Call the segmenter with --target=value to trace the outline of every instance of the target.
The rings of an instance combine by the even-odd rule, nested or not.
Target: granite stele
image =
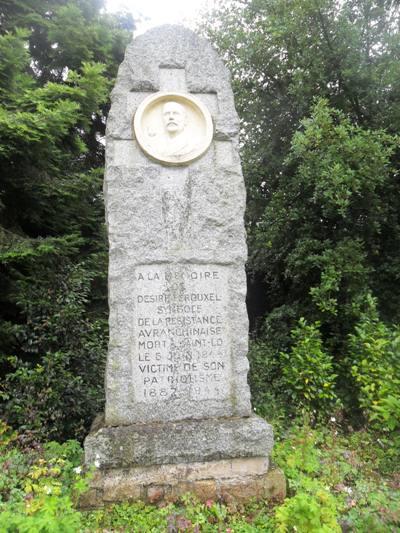
[[[286,485],[282,473],[269,465],[269,457],[273,444],[272,426],[252,414],[247,376],[248,321],[245,304],[246,288],[245,268],[246,248],[244,225],[245,191],[238,152],[238,124],[228,72],[209,43],[181,26],[163,26],[149,31],[132,42],[120,67],[107,123],[105,197],[110,252],[109,277],[110,337],[106,374],[106,403],[104,419],[95,423],[85,442],[86,463],[98,468],[82,505],[93,506],[123,500],[170,501],[189,491],[204,500],[228,497],[236,499],[283,497]]]

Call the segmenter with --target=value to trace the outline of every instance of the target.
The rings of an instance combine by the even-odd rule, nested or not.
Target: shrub
[[[388,326],[380,320],[376,307],[376,299],[369,297],[367,310],[362,316],[355,329],[355,333],[349,336],[348,348],[349,352],[348,362],[358,390],[358,397],[359,403],[369,421],[375,424],[377,428],[391,431],[400,427],[400,328],[396,326]]]
[[[339,402],[334,389],[336,375],[333,370],[332,358],[324,349],[319,328],[319,321],[309,325],[304,318],[300,318],[298,325],[292,332],[293,345],[289,352],[281,352],[283,378],[284,386],[291,401],[296,407],[308,410],[317,410],[325,413]]]
[[[68,264],[56,273],[45,270],[36,280],[20,281],[20,304],[26,323],[13,328],[17,356],[3,356],[3,362],[7,368],[0,396],[0,411],[7,422],[21,432],[33,431],[37,440],[43,441],[53,439],[83,438],[93,417],[101,409],[104,391],[102,379],[105,361],[107,328],[105,320],[98,318],[93,319],[89,312],[88,302],[92,294],[93,273],[87,271],[83,265],[72,265]]]

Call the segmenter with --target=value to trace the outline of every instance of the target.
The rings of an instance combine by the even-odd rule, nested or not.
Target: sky
[[[168,23],[172,24],[181,23],[188,27],[193,29],[196,18],[202,9],[209,8],[213,5],[214,0],[106,0],[106,5],[107,11],[112,12],[123,10],[131,12],[137,24],[135,35],[142,33],[152,27]],[[137,20],[139,16],[143,20]]]

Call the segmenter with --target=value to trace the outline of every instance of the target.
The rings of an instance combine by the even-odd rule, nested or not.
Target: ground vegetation
[[[248,196],[246,219],[249,248],[250,381],[255,411],[275,425],[277,441],[273,459],[288,478],[288,496],[284,502],[254,502],[244,507],[229,501],[199,503],[189,495],[172,506],[119,505],[106,510],[80,512],[76,505],[92,474],[83,467],[81,443],[96,412],[102,409],[104,367],[107,338],[106,244],[102,195],[105,119],[109,106],[109,93],[134,23],[128,15],[107,15],[100,0],[1,0],[0,5],[0,418],[0,531],[114,531],[336,532],[395,532],[400,528],[399,492],[400,420],[399,240],[400,6],[391,0],[237,0],[217,3],[216,10],[204,17],[199,30],[211,40],[230,69],[241,126],[241,155]]]

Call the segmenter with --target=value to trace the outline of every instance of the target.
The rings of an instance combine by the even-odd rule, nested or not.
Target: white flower
[[[336,418],[332,416],[330,419],[331,422],[336,422]]]
[[[100,462],[97,458],[94,462],[94,466],[97,468],[101,467],[100,466]]]
[[[77,474],[80,474],[82,470],[82,467],[80,466],[76,467],[72,470]]]
[[[352,488],[350,487],[345,487],[344,489],[346,493],[350,495],[351,493],[352,495]]]

